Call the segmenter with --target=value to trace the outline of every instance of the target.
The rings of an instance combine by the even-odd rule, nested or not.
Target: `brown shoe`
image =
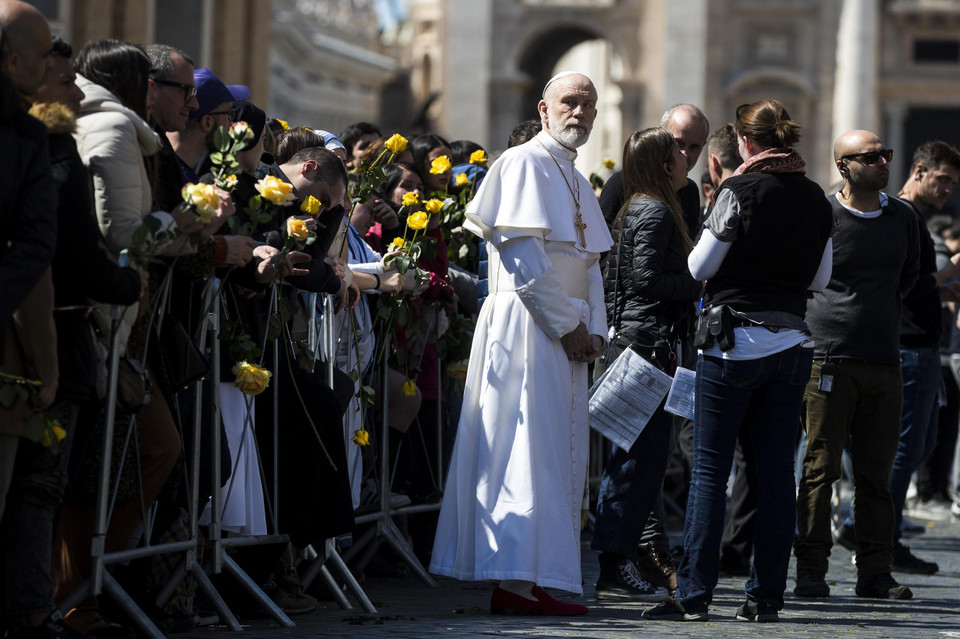
[[[664,553],[652,543],[643,543],[638,545],[637,557],[634,561],[643,580],[648,582],[652,585],[665,588],[672,594],[677,590],[676,568],[668,555]]]

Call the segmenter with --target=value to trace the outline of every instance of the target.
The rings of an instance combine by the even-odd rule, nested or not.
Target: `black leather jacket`
[[[694,301],[699,297],[701,286],[690,274],[687,265],[687,255],[680,231],[667,205],[651,198],[643,197],[632,201],[623,220],[622,228],[616,224],[614,231],[617,242],[607,261],[605,285],[608,322],[634,343],[643,346],[653,346],[664,341],[672,343],[685,334],[695,315]],[[614,307],[615,288],[617,292],[617,303]],[[616,278],[619,264],[619,284]]]

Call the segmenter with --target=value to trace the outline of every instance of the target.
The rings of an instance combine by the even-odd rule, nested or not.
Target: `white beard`
[[[566,127],[553,133],[553,137],[561,144],[568,148],[573,149],[578,148],[587,142],[591,131],[573,127]]]

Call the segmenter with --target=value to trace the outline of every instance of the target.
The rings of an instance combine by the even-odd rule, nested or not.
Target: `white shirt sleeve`
[[[828,239],[823,252],[818,270],[813,280],[808,289],[812,291],[823,291],[829,282],[832,274],[832,258],[833,248],[832,237]]]
[[[699,281],[708,279],[717,273],[733,242],[725,242],[720,240],[714,235],[712,230],[706,228],[697,244],[688,256],[688,267],[693,278]]]

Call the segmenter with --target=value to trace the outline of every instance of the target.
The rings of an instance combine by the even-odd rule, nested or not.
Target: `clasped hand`
[[[599,356],[603,343],[603,339],[596,335],[590,335],[584,323],[580,322],[574,330],[560,338],[561,343],[569,360],[580,363],[591,363]]]

